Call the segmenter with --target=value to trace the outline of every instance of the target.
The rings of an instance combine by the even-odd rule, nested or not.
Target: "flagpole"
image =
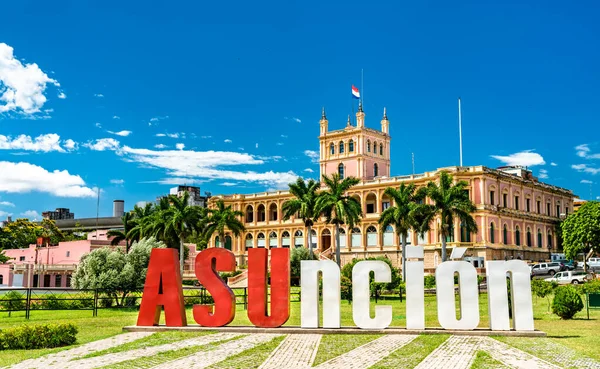
[[[459,141],[460,161],[460,167],[464,166],[463,165],[463,160],[462,141],[462,126],[461,107],[461,100],[459,96],[458,101],[458,110],[459,130]]]

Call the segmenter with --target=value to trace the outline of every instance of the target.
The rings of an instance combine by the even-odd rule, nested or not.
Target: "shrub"
[[[565,286],[561,286],[556,289],[554,298],[552,304],[552,312],[557,315],[563,319],[571,319],[575,314],[583,309],[583,303],[580,295],[575,287],[569,285]]]
[[[300,278],[301,262],[303,260],[316,260],[316,256],[313,254],[311,258],[310,252],[307,248],[301,247],[291,249],[290,262],[290,273],[291,277]]]
[[[350,303],[352,300],[352,281],[348,278],[344,276],[341,276],[341,284],[340,288],[341,294],[341,298],[346,300]]]
[[[242,271],[238,270],[237,270],[233,272],[219,272],[219,276],[225,281],[227,281],[227,278],[233,277],[238,275],[242,273]]]
[[[4,310],[10,311],[14,311],[25,310],[26,306],[25,297],[24,295],[16,291],[10,291],[3,296],[0,300],[0,307]]]
[[[594,279],[588,282],[587,282],[582,285],[581,289],[583,293],[600,293],[600,279]]]
[[[548,302],[548,312],[550,309],[550,296],[558,285],[556,282],[551,282],[539,279],[533,279],[531,282],[531,287],[532,291],[537,297],[542,298],[547,298]]]
[[[49,295],[40,301],[40,309],[55,310],[67,309],[71,308],[70,303],[66,301],[60,299],[56,296],[52,295]]]
[[[426,277],[425,275],[424,286],[427,289],[435,288],[436,286],[436,282],[435,275],[427,275]]]
[[[76,340],[77,329],[74,324],[67,324],[26,325],[5,329],[0,331],[0,350],[15,349],[30,349],[51,348],[75,344]]]

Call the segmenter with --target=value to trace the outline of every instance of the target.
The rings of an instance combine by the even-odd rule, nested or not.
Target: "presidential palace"
[[[340,242],[342,265],[356,258],[384,256],[390,259],[394,265],[401,266],[401,243],[391,226],[380,232],[378,221],[381,211],[394,204],[384,194],[386,187],[397,187],[402,183],[413,183],[418,187],[426,185],[430,181],[437,181],[442,170],[451,173],[456,180],[466,181],[469,185],[469,194],[477,209],[473,215],[480,230],[474,234],[467,232],[457,219],[447,239],[448,256],[454,247],[466,247],[465,259],[478,268],[483,267],[484,260],[507,260],[512,259],[533,260],[550,259],[550,254],[559,250],[560,245],[556,236],[556,223],[573,210],[574,195],[572,191],[541,182],[525,167],[503,167],[494,169],[483,166],[447,167],[419,174],[391,176],[389,121],[384,109],[380,130],[365,127],[365,112],[359,107],[354,125],[349,120],[344,129],[328,131],[328,120],[323,110],[320,122],[320,176],[338,173],[343,177],[356,176],[362,181],[348,193],[362,203],[363,219],[353,229],[341,228]],[[288,191],[213,196],[210,200],[209,208],[219,199],[242,213],[246,231],[240,237],[226,236],[225,246],[236,254],[239,264],[246,264],[247,248],[308,247],[308,238],[301,219],[283,220],[282,204],[291,197]],[[422,245],[425,249],[425,268],[435,268],[441,261],[441,239],[438,220],[431,231],[421,236],[415,233],[409,235],[409,245]],[[335,246],[334,227],[320,220],[313,226],[313,247],[322,257],[330,257]],[[218,236],[210,239],[210,246],[219,245]]]

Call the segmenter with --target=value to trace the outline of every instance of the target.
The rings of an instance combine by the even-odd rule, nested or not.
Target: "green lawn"
[[[123,326],[135,325],[137,316],[137,310],[129,309],[108,309],[99,311],[97,317],[93,317],[91,311],[31,311],[31,320],[26,320],[24,312],[13,313],[10,318],[7,313],[0,313],[0,329],[25,324],[68,322],[76,324],[79,330],[77,338],[80,344],[109,337],[121,333]],[[590,310],[590,316],[591,320],[587,320],[585,310],[576,315],[574,320],[562,321],[556,316],[547,312],[547,302],[543,299],[537,299],[533,297],[535,327],[548,333],[549,337],[535,340],[548,340],[571,348],[581,354],[600,360],[600,351],[591,348],[600,347],[600,336],[598,332],[600,316],[600,310]],[[0,351],[0,366],[4,366],[30,358],[38,357],[45,354],[65,349],[63,348],[55,349],[31,350],[14,350]],[[380,300],[379,304],[393,305],[394,311],[392,326],[405,326],[405,303],[395,299],[391,300]],[[426,314],[426,327],[434,327],[439,326],[437,319],[437,306],[435,296],[426,296],[425,306]],[[353,326],[351,305],[345,301],[341,301],[342,326]],[[300,325],[300,302],[292,302],[290,318],[286,325]],[[480,302],[481,327],[488,327],[487,306],[487,295],[481,294]],[[242,305],[238,305],[236,317],[231,325],[250,325],[246,312]],[[528,339],[521,339],[517,340],[505,339],[505,342],[519,347],[519,342],[526,343]],[[187,310],[188,324],[194,324],[191,308]]]

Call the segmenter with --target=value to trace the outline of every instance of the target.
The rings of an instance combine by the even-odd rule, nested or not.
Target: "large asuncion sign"
[[[290,250],[286,248],[269,249],[248,249],[248,317],[253,326],[265,328],[281,327],[288,319],[290,314]],[[525,262],[518,260],[506,261],[488,261],[486,265],[490,329],[498,331],[511,329],[509,309],[512,309],[512,329],[520,331],[534,331],[529,268]],[[164,308],[166,326],[187,326],[177,250],[172,249],[152,249],[137,326],[158,325],[161,312]],[[466,261],[448,261],[439,265],[436,270],[437,306],[439,323],[443,329],[470,330],[477,328],[480,320],[476,269]],[[234,271],[236,264],[234,254],[223,248],[210,248],[198,254],[195,261],[195,271],[197,279],[213,297],[214,304],[193,306],[193,318],[198,325],[209,327],[222,327],[232,322],[236,312],[234,294],[217,273]],[[340,269],[332,260],[301,261],[301,328],[319,328],[319,274],[322,274],[322,292],[323,328],[341,328],[340,302]],[[353,291],[352,310],[354,322],[359,329],[385,329],[392,321],[392,306],[377,305],[372,316],[370,309],[370,273],[374,272],[374,281],[386,283],[391,281],[391,271],[389,265],[382,261],[367,260],[356,263],[352,271]],[[408,260],[406,264],[406,329],[425,329],[423,246],[407,247]],[[455,299],[454,277],[458,273],[459,283],[460,311],[457,318]],[[268,303],[267,269],[269,252],[271,268],[270,309]],[[508,297],[507,279],[510,280],[511,305]]]

